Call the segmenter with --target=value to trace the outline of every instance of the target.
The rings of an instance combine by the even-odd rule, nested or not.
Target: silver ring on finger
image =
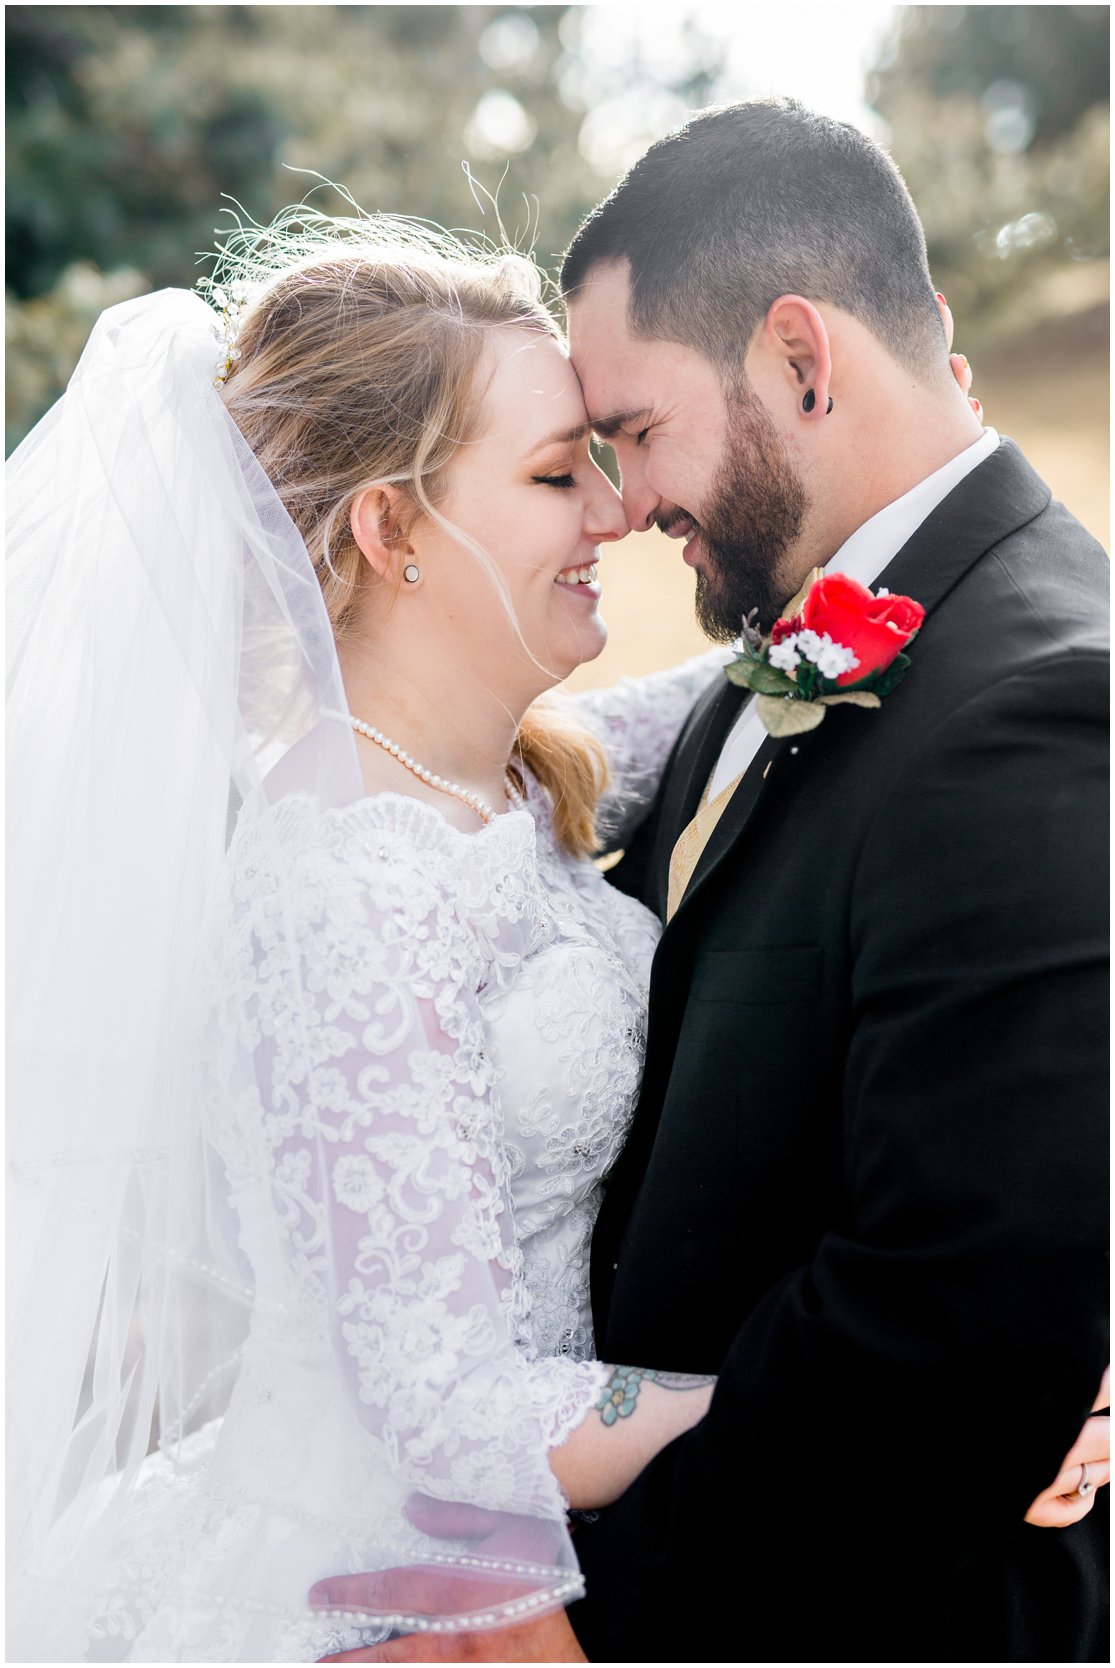
[[[1085,1461],[1081,1466],[1082,1473],[1080,1482],[1075,1492],[1081,1498],[1086,1498],[1092,1491],[1094,1487],[1093,1483],[1089,1479],[1088,1466]]]

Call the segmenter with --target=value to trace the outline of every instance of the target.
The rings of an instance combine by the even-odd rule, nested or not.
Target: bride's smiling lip
[[[573,565],[562,570],[555,576],[554,583],[562,589],[595,601],[600,598],[601,590],[598,580],[598,553],[594,553],[593,559],[589,562]]]

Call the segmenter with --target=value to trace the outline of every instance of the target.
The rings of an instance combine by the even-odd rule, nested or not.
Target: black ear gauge
[[[802,402],[802,408],[807,413],[812,412],[815,407],[816,401],[815,390],[809,389],[803,397]],[[833,407],[833,400],[830,395],[827,402],[826,414],[831,414]]]

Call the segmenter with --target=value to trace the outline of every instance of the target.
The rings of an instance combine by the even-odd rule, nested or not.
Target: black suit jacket
[[[1006,441],[929,516],[879,580],[927,607],[906,680],[874,711],[838,706],[813,733],[763,745],[716,829],[654,959],[645,1078],[630,1138],[609,1180],[594,1240],[591,1282],[598,1354],[606,1360],[720,1375],[709,1417],[661,1454],[623,1498],[576,1537],[589,1593],[570,1615],[591,1660],[1084,1660],[1101,1652],[1100,1511],[1069,1532],[1025,1527],[1027,1504],[1053,1477],[1095,1395],[1106,1360],[1106,556]],[[699,701],[677,745],[653,811],[614,876],[664,915],[670,849],[696,803],[744,695],[724,682]]]

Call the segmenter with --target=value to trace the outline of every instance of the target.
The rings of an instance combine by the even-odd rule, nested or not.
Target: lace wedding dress
[[[428,1494],[497,1501],[512,1513],[561,1509],[534,1473],[519,1472],[505,1434],[529,1413],[552,1446],[564,1440],[597,1398],[606,1373],[592,1358],[587,1255],[602,1182],[624,1139],[641,1074],[649,970],[659,924],[641,905],[610,887],[597,868],[558,849],[545,792],[528,776],[524,804],[474,833],[459,832],[428,804],[389,792],[326,810],[308,794],[291,793],[234,834],[225,865],[203,1004],[215,1042],[203,1060],[206,1133],[224,1189],[211,1203],[245,1258],[254,1299],[233,1396],[223,1412],[148,1460],[91,1628],[95,1660],[304,1660],[385,1635],[305,1615],[305,1595],[314,1580],[437,1553],[400,1526],[408,1476]],[[650,795],[688,708],[725,659],[717,650],[673,671],[570,699],[607,745],[614,781],[602,813],[605,825],[633,800]],[[275,1568],[266,1586],[289,1593],[290,1607],[240,1604],[263,1558]],[[499,1314],[483,1294],[496,1269]],[[277,877],[269,853],[295,854]]]

